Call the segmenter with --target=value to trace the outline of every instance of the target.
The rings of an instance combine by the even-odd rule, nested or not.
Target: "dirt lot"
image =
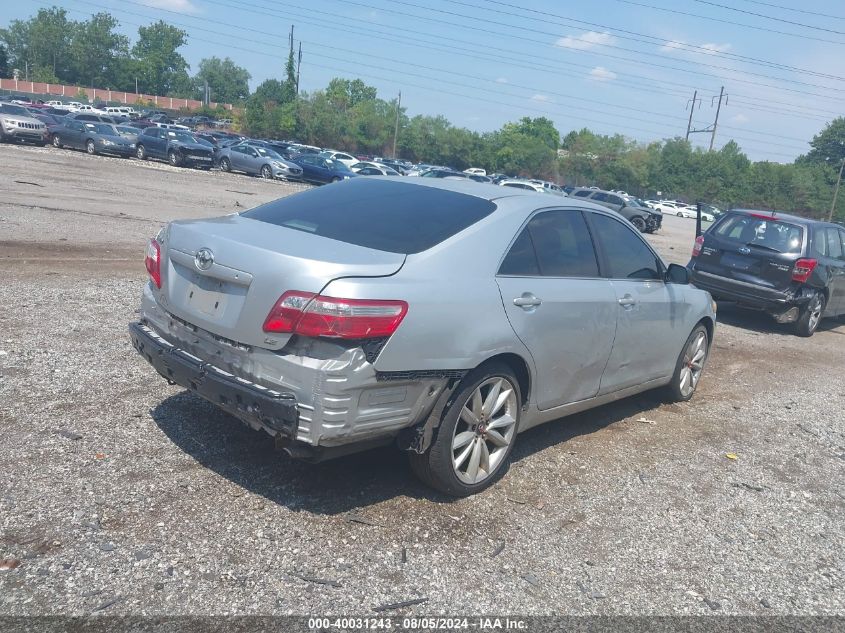
[[[126,331],[145,279],[142,261],[143,240],[169,219],[231,213],[290,192],[294,186],[216,172],[206,173],[57,150],[0,146],[0,334],[0,559],[18,559],[21,566],[0,573],[0,614],[371,614],[377,605],[424,597],[428,602],[393,613],[650,614],[845,614],[845,415],[845,326],[829,322],[811,339],[799,339],[767,319],[722,307],[714,351],[698,392],[690,403],[668,406],[650,393],[535,429],[519,437],[511,470],[499,484],[475,498],[453,501],[434,495],[414,480],[401,454],[384,449],[320,465],[300,464],[273,450],[271,441],[178,388],[169,387],[131,350]],[[670,217],[654,242],[669,261],[687,262],[695,222]]]

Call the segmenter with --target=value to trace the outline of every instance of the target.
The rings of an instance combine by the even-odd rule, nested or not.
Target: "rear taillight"
[[[153,283],[157,288],[161,288],[161,271],[160,267],[161,261],[161,255],[160,246],[156,239],[152,238],[148,243],[145,255],[145,266]]]
[[[692,252],[692,257],[696,257],[700,255],[703,245],[704,241],[704,237],[705,236],[701,235],[695,238],[694,246]]]
[[[397,300],[374,300],[344,299],[317,295],[296,291],[288,291],[276,302],[265,321],[263,328],[265,332],[292,333],[312,337],[324,337],[350,339],[361,339],[390,336],[395,332],[408,310],[408,303]]]
[[[796,261],[792,274],[792,280],[798,282],[802,283],[806,282],[817,265],[817,259],[800,259]]]

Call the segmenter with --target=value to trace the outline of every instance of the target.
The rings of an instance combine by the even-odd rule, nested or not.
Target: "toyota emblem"
[[[195,266],[200,270],[205,271],[209,269],[214,264],[214,254],[209,248],[202,248],[196,252],[194,259]]]

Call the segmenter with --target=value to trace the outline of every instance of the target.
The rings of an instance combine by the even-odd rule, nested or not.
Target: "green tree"
[[[6,78],[11,76],[11,72],[8,63],[8,55],[5,46],[2,44],[0,44],[0,77]]]
[[[184,93],[190,93],[190,79],[187,72],[189,64],[177,50],[187,43],[187,33],[161,20],[148,26],[139,27],[139,37],[131,51],[137,62],[139,89],[149,94],[177,96]]]
[[[249,97],[249,82],[251,75],[246,69],[238,66],[228,57],[222,60],[216,56],[200,60],[198,71],[193,79],[195,96],[201,99],[204,92],[205,82],[208,84],[212,101],[226,103],[241,103]]]
[[[810,162],[823,163],[838,168],[845,159],[845,117],[839,117],[830,122],[819,134],[815,135],[810,144],[812,149],[804,159]]]
[[[102,12],[94,15],[87,21],[79,23],[73,33],[69,48],[69,54],[72,74],[81,84],[118,89],[125,88],[126,80],[124,68],[129,56],[129,38],[116,32],[119,22],[109,13]]]
[[[5,43],[12,67],[19,68],[23,73],[28,68],[31,76],[47,76],[68,79],[73,77],[68,67],[68,52],[70,42],[78,24],[67,19],[67,10],[56,7],[46,9],[39,9],[35,16],[27,20],[12,20],[8,27],[0,30],[0,39]]]

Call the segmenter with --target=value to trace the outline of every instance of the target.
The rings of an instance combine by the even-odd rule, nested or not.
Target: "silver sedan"
[[[260,175],[266,179],[275,179],[300,180],[302,176],[302,167],[286,160],[274,150],[258,145],[247,143],[239,143],[222,149],[218,157],[219,165],[223,171],[238,171],[253,175]]]
[[[661,388],[670,400],[690,400],[698,384],[713,340],[716,308],[709,294],[690,285],[687,268],[666,264],[630,223],[606,208],[588,202],[461,180],[374,177],[350,180],[286,197],[233,216],[171,223],[148,243],[146,265],[150,278],[142,291],[140,320],[129,327],[134,346],[166,379],[185,387],[257,429],[263,429],[293,456],[319,460],[391,443],[409,452],[412,469],[428,484],[451,495],[469,495],[484,489],[502,475],[520,431],[650,389]]]

